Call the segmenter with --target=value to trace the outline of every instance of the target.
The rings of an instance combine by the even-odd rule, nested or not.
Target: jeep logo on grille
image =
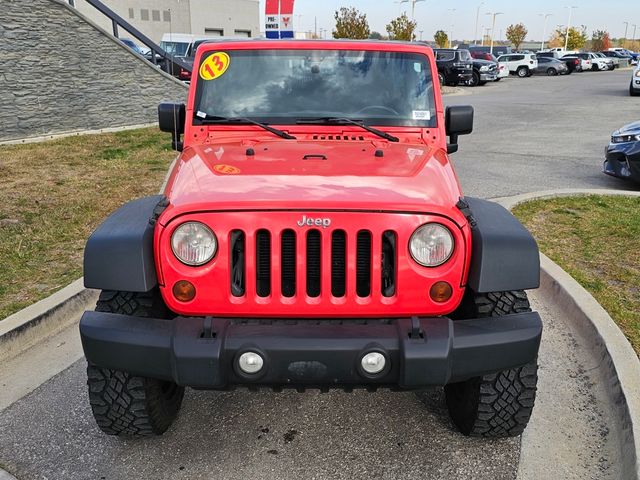
[[[311,227],[316,226],[324,228],[328,228],[331,224],[331,219],[327,218],[313,218],[303,215],[302,219],[297,222],[298,227],[304,227],[306,226]]]

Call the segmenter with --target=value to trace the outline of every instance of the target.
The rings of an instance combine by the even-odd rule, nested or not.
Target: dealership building
[[[256,37],[261,35],[259,0],[101,0],[104,4],[155,42],[159,44],[164,34],[173,33],[191,34],[200,36],[249,37]],[[69,0],[69,3],[81,13],[106,30],[112,31],[112,21],[84,0]],[[126,31],[120,30],[119,37],[124,38],[132,37]]]

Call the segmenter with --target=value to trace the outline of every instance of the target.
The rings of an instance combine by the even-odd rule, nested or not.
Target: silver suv
[[[498,59],[499,63],[507,65],[510,73],[522,78],[531,76],[533,72],[538,66],[538,61],[535,54],[516,54],[511,54],[501,55]]]

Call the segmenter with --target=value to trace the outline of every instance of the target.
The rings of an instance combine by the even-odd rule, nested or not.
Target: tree
[[[528,32],[524,24],[520,23],[518,24],[513,24],[508,27],[506,31],[506,37],[512,44],[515,50],[519,50],[520,45],[521,45],[527,36]]]
[[[369,39],[379,40],[383,40],[383,36],[378,32],[374,31],[369,35]]]
[[[386,31],[388,32],[390,40],[395,40],[414,41],[416,37],[414,32],[418,24],[414,21],[410,21],[405,12],[401,16],[391,21],[391,23],[386,26]]]
[[[436,45],[440,48],[446,48],[449,40],[446,32],[442,30],[438,30],[434,35],[434,39],[436,43]]]
[[[593,32],[591,43],[591,50],[596,51],[602,51],[606,50],[610,48],[611,44],[608,32],[601,30],[597,30]]]
[[[367,39],[371,33],[367,19],[366,14],[362,13],[354,8],[349,8],[343,7],[339,10],[335,11],[334,17],[336,22],[336,26],[332,33],[334,38],[339,39]]]
[[[586,28],[587,27],[583,26],[579,29],[574,27],[569,28],[568,37],[567,50],[578,50],[583,48],[587,42],[588,36],[586,32]],[[556,30],[555,35],[556,39],[561,41],[561,44],[557,46],[564,46],[567,33],[567,28]]]

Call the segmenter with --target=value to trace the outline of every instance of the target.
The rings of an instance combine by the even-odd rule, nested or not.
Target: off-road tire
[[[529,68],[528,68],[525,66],[520,66],[516,71],[516,75],[521,78],[524,78],[529,76]]]
[[[534,405],[537,381],[537,362],[534,361],[524,366],[474,378],[445,386],[446,403],[452,421],[464,435],[494,438],[516,436],[521,434],[528,424]],[[475,318],[492,317],[531,311],[525,291],[514,291],[483,294],[474,294],[469,289],[461,307],[456,313],[458,318]]]
[[[184,394],[184,388],[172,382],[137,376],[126,372],[109,369],[89,364],[87,370],[90,405],[98,427],[105,433],[111,435],[145,436],[160,435],[170,427],[179,412]],[[142,293],[103,291],[97,303],[96,311],[124,314],[142,317],[165,318],[169,319],[172,315],[163,302],[158,291]]]

